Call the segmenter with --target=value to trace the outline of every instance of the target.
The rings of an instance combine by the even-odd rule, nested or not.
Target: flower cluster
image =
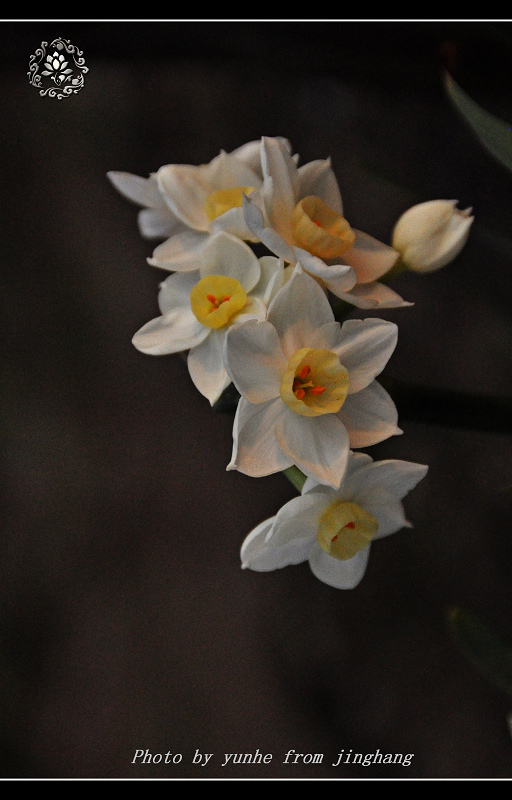
[[[352,227],[345,217],[340,190],[329,159],[312,161],[301,166],[286,138],[265,136],[230,153],[222,152],[205,166],[167,164],[147,179],[124,172],[109,172],[108,177],[120,193],[141,207],[137,220],[142,236],[161,240],[147,262],[171,273],[159,286],[159,315],[144,325],[132,339],[139,351],[155,355],[186,352],[189,375],[200,392],[214,407],[231,384],[239,395],[234,421],[232,458],[227,468],[256,478],[291,469],[301,478],[302,493],[249,533],[241,548],[242,565],[261,572],[308,560],[314,575],[333,587],[355,588],[364,574],[372,541],[409,526],[401,500],[428,472],[424,465],[397,460],[377,461],[358,451],[401,433],[395,403],[377,379],[397,346],[397,324],[374,317],[340,320],[339,308],[383,309],[411,306],[387,285],[387,275],[406,268],[429,272],[453,260],[466,241],[473,217],[456,209],[456,201],[434,201],[410,208],[396,223],[391,247]],[[254,245],[265,246],[267,254],[257,257]]]

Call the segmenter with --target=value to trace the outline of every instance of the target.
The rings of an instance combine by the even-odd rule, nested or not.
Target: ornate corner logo
[[[52,41],[48,49],[48,43],[43,41],[40,48],[30,57],[28,74],[30,83],[39,89],[39,95],[44,96],[56,97],[60,100],[72,94],[78,93],[84,84],[84,76],[88,71],[83,56],[83,52],[79,50],[66,39],[58,38]]]

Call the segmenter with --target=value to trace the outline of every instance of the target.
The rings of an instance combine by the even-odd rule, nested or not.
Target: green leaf
[[[473,665],[492,683],[512,698],[512,643],[505,640],[482,619],[459,608],[452,608],[449,613],[448,623],[455,640],[462,651]]]
[[[471,128],[481,143],[491,155],[512,172],[512,129],[510,125],[496,117],[484,109],[469,97],[454,80],[448,72],[445,72],[445,84],[448,95],[455,106],[466,122]]]

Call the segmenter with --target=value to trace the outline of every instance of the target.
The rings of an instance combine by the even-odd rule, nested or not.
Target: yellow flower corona
[[[306,196],[296,205],[291,218],[291,226],[297,245],[313,255],[325,260],[338,257],[351,248],[355,240],[355,235],[346,219],[328,206],[319,198],[315,196]]]
[[[289,361],[281,382],[280,391],[281,398],[293,411],[301,415],[311,417],[329,413],[336,413],[342,406],[348,393],[349,381],[349,375],[347,369],[341,364],[338,356],[334,352],[323,349],[301,348],[292,357]]]
[[[247,301],[247,295],[239,281],[233,278],[219,275],[209,275],[199,280],[190,293],[191,309],[197,320],[207,327],[214,329],[218,329],[228,324],[233,316],[243,309]]]
[[[339,560],[349,560],[368,545],[378,530],[379,525],[376,519],[359,505],[349,502],[338,501],[329,507],[321,516],[318,528],[318,541],[323,550],[333,557]]]
[[[251,186],[240,186],[231,188],[218,190],[213,192],[206,198],[205,205],[206,215],[211,222],[223,214],[227,211],[237,207],[242,207],[243,203],[243,195],[251,193],[256,188]]]

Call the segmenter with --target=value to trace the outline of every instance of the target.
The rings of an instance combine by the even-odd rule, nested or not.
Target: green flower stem
[[[294,465],[293,465],[283,471],[283,473],[293,485],[300,493],[306,480],[306,476]]]

